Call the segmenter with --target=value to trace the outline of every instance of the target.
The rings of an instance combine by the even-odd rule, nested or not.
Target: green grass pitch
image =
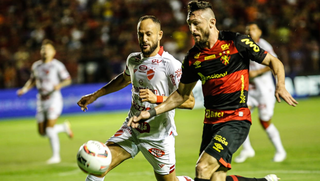
[[[79,147],[88,140],[98,140],[103,142],[113,135],[122,124],[126,116],[127,112],[108,113],[91,113],[90,112],[72,115],[62,115],[58,122],[60,123],[67,119],[71,122],[75,137],[71,140],[64,134],[60,134],[61,152],[62,162],[54,165],[46,165],[45,161],[51,156],[51,152],[48,140],[38,135],[36,128],[36,122],[33,117],[29,118],[10,120],[0,120],[0,181],[74,181],[85,180],[86,174],[81,171],[77,166],[76,161],[76,154]],[[284,102],[276,104],[275,114],[273,120],[273,122],[280,132],[284,146],[287,152],[287,159],[281,163],[275,163],[271,161],[274,154],[274,149],[260,125],[257,116],[257,112],[252,113],[253,125],[250,133],[252,146],[255,148],[256,156],[240,164],[232,163],[232,168],[228,173],[251,177],[263,177],[270,173],[274,173],[281,177],[281,181],[318,181],[320,176],[320,97],[317,98],[300,99],[299,104],[296,108],[288,106]],[[176,138],[176,169],[177,175],[186,175],[194,177],[194,169],[198,154],[202,131],[202,123],[204,114],[202,109],[194,110],[177,110],[176,117],[176,123],[179,135]],[[105,180],[118,181],[148,181],[155,180],[152,168],[140,153],[136,158],[127,160],[108,174]]]

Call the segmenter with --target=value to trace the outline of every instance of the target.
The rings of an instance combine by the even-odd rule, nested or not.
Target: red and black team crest
[[[221,61],[224,65],[228,65],[229,63],[229,61],[231,57],[225,54],[223,55],[222,55],[220,59]],[[221,52],[220,54],[222,54]]]

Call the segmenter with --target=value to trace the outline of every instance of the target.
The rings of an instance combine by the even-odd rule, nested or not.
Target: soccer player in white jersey
[[[286,157],[286,152],[282,144],[279,132],[275,126],[271,121],[274,111],[274,106],[276,101],[274,95],[275,87],[271,72],[269,67],[257,63],[253,61],[250,61],[250,70],[249,75],[251,79],[249,87],[248,100],[248,106],[251,107],[251,111],[257,107],[259,114],[259,119],[262,126],[274,146],[276,150],[273,160],[275,162],[282,162]],[[257,44],[262,48],[272,55],[277,57],[271,45],[265,40],[262,37],[261,39],[262,31],[257,22],[251,22],[246,27],[246,31]],[[249,135],[243,144],[243,148],[240,153],[235,159],[234,161],[238,163],[244,162],[247,158],[252,157],[256,154],[250,143]]]
[[[60,145],[59,140],[58,133],[63,132],[67,133],[70,138],[74,137],[72,131],[70,128],[70,123],[66,121],[62,124],[56,124],[57,121],[62,111],[63,105],[63,99],[61,94],[60,89],[71,84],[71,79],[69,74],[65,67],[61,62],[54,58],[56,51],[53,44],[54,43],[50,40],[47,39],[42,42],[40,53],[41,55],[41,59],[33,63],[30,78],[23,87],[17,91],[18,96],[23,95],[36,85],[38,91],[37,98],[37,110],[36,117],[38,124],[38,130],[40,135],[49,137],[51,148],[53,153],[51,158],[46,162],[49,164],[59,163],[61,161],[60,154]]]
[[[143,121],[138,128],[134,129],[126,125],[129,118],[143,110],[148,110],[153,108],[159,103],[163,102],[172,92],[176,90],[180,80],[181,74],[181,63],[177,60],[160,46],[160,41],[163,35],[159,20],[153,16],[147,15],[140,18],[137,27],[137,33],[141,52],[131,53],[128,57],[126,63],[126,69],[98,91],[84,96],[77,102],[83,111],[87,110],[87,105],[92,103],[98,98],[102,96],[119,90],[132,83],[132,104],[127,117],[125,121],[118,131],[107,141],[107,145],[111,151],[112,157],[112,161],[110,167],[104,174],[95,176],[89,174],[86,179],[88,181],[102,181],[107,173],[125,160],[134,158],[140,151],[153,167],[155,176],[158,181],[191,181],[192,179],[186,176],[176,176],[175,169],[175,137],[177,134],[174,119],[174,110],[160,115],[156,117]],[[181,105],[181,108],[192,109],[194,105],[194,99],[192,95],[188,100]]]

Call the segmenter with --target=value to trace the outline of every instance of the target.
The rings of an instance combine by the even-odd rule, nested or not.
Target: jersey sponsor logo
[[[245,85],[244,81],[244,77],[245,76],[241,75],[241,90],[240,99],[240,103],[245,103],[246,99],[246,98],[244,94],[244,85],[245,87],[244,83]]]
[[[230,42],[229,44],[225,44],[221,45],[222,52],[223,51],[229,49],[230,45]]]
[[[200,68],[201,66],[201,61],[197,61],[194,63],[192,64],[196,67],[194,68]]]
[[[139,123],[139,124],[138,128],[135,129],[141,133],[149,133],[150,131],[150,125],[146,122],[143,122]]]
[[[205,115],[206,118],[220,118],[224,116],[224,112],[222,111],[212,111],[209,109],[207,109]]]
[[[148,80],[150,80],[154,77],[155,73],[155,71],[151,69],[150,68],[147,72],[147,76]]]
[[[204,57],[204,60],[209,60],[217,58],[216,57],[216,55],[214,54],[212,55],[211,55]]]
[[[207,80],[221,78],[226,76],[227,74],[227,70],[225,73],[215,74],[207,76],[205,76],[199,72],[198,71],[198,75],[199,75],[203,85],[204,84],[205,84]]]
[[[199,59],[201,52],[197,53],[194,57],[194,59]]]
[[[159,164],[157,165],[161,168],[163,168],[165,164]]]
[[[257,52],[261,51],[260,50],[259,46],[254,43],[255,42],[250,41],[250,39],[246,38],[247,39],[242,39],[241,42],[245,42],[246,45],[250,45],[248,46],[250,47],[254,50],[253,51]]]
[[[163,157],[161,156],[165,155],[165,152],[164,151],[157,148],[151,148],[148,150],[149,152],[150,153],[154,156],[158,158]]]
[[[145,65],[140,65],[139,68],[139,72],[144,72],[149,68]]]
[[[220,135],[216,135],[214,138],[215,140],[225,145],[226,147],[228,145],[228,141],[227,143],[226,138]]]
[[[152,60],[152,64],[158,64],[162,62],[162,60],[154,59]]]
[[[224,149],[222,145],[219,143],[214,143],[213,149],[214,149],[219,152],[222,152],[220,151]]]

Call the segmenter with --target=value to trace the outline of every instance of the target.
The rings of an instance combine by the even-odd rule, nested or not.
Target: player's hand
[[[142,102],[146,102],[155,103],[157,102],[157,97],[151,90],[147,89],[140,89],[139,94],[139,96]]]
[[[17,93],[18,96],[21,96],[27,92],[22,88],[23,89],[18,89],[16,93]]]
[[[290,105],[294,107],[297,106],[298,103],[291,95],[286,89],[284,85],[277,85],[276,88],[275,95],[278,102],[281,102],[281,99],[280,98],[284,99],[284,101],[285,101]]]
[[[91,104],[93,102],[97,99],[94,95],[95,94],[87,94],[89,95],[82,96],[80,100],[77,102],[78,106],[80,106],[82,111],[85,112],[87,109],[88,111],[87,105]]]
[[[60,90],[61,88],[60,84],[58,84],[54,86],[54,90]]]
[[[150,113],[147,111],[141,111],[139,115],[138,116],[134,116],[130,118],[127,124],[127,126],[131,126],[133,128],[138,128],[138,127],[140,123],[140,121],[142,121],[150,118]]]
[[[258,76],[259,76],[259,71],[257,70],[253,70],[249,71],[249,78],[254,78]]]

